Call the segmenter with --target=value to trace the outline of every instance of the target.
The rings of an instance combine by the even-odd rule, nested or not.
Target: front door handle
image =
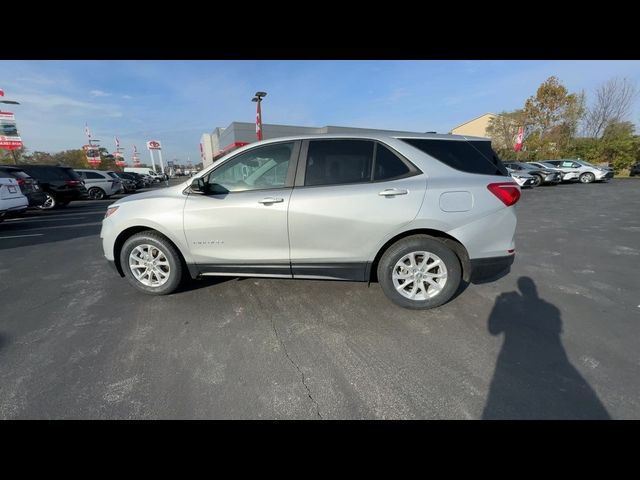
[[[284,199],[280,197],[266,197],[261,200],[258,201],[258,203],[265,204],[280,203],[284,201]]]
[[[391,189],[386,189],[378,193],[381,196],[389,197],[399,195],[405,195],[409,193],[406,189],[402,189],[390,188]]]

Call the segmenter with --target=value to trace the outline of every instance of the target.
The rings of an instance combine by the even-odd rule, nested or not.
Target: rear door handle
[[[381,196],[389,197],[399,195],[405,195],[409,193],[406,189],[402,189],[390,188],[391,189],[386,189],[378,193]]]
[[[258,203],[265,204],[280,203],[284,201],[284,199],[280,197],[266,197],[261,200],[258,201]]]

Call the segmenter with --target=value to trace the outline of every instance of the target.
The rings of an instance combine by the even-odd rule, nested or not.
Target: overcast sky
[[[250,101],[257,89],[269,92],[263,103],[263,122],[311,126],[335,125],[403,130],[447,132],[456,125],[484,113],[519,108],[547,77],[554,74],[572,91],[586,90],[587,95],[600,83],[614,76],[625,77],[640,83],[640,61],[288,61],[0,61],[0,88],[5,91],[5,99],[18,100],[22,105],[13,107],[20,133],[27,149],[53,152],[80,147],[85,143],[84,126],[86,122],[97,139],[112,152],[113,137],[118,136],[129,161],[134,143],[146,161],[145,141],[155,138],[163,143],[165,160],[199,161],[199,143],[201,134],[234,121],[254,122],[256,105]],[[637,102],[631,120],[640,124],[640,108]]]

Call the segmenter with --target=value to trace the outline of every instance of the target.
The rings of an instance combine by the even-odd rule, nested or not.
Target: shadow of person
[[[561,342],[562,322],[559,308],[539,298],[535,284],[530,277],[519,277],[518,282],[519,292],[502,293],[497,299],[488,321],[488,330],[493,335],[504,334],[504,342],[498,357],[482,419],[610,419],[609,415],[594,391],[569,361]]]

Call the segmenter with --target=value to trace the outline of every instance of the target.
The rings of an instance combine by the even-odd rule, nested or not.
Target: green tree
[[[526,126],[526,118],[524,110],[521,109],[510,112],[502,112],[489,120],[487,128],[487,134],[492,140],[492,145],[494,149],[503,160],[519,160],[523,156],[523,152],[515,152],[514,149],[515,140],[517,136],[519,128]]]
[[[56,153],[53,156],[53,163],[56,164],[68,166],[75,168],[89,168],[89,164],[88,164],[84,150],[80,149],[72,149]]]
[[[11,150],[0,149],[0,164],[5,164],[12,165],[17,164],[24,163],[28,157],[26,153],[27,149],[25,147],[21,147],[17,149]]]
[[[634,125],[630,122],[618,122],[611,123],[605,128],[599,147],[600,161],[608,163],[618,173],[624,169],[630,168],[632,164],[638,160],[640,152],[640,139],[634,135]]]

